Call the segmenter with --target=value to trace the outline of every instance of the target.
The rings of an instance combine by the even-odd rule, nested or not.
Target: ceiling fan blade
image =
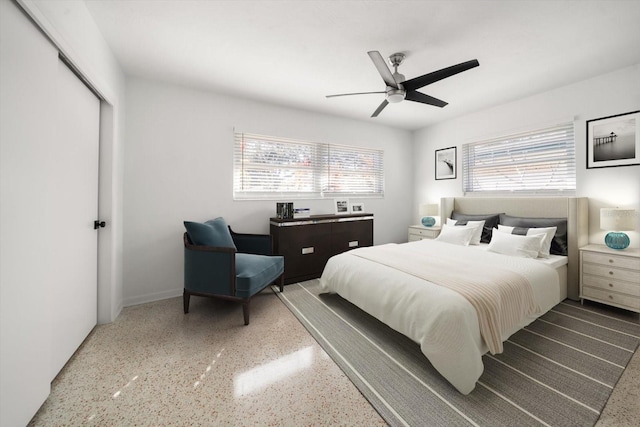
[[[448,103],[439,99],[430,96],[416,91],[408,91],[406,94],[405,99],[408,100],[425,104],[427,104],[439,107],[443,107],[449,104]]]
[[[371,117],[377,117],[382,110],[390,103],[385,99],[378,107],[374,112]]]
[[[397,89],[398,85],[394,78],[385,61],[381,55],[378,51],[369,51],[368,53],[378,71],[386,85]]]
[[[438,81],[452,76],[480,65],[476,59],[465,62],[436,71],[408,80],[402,83],[403,87],[408,91],[415,90]]]
[[[375,92],[368,92],[354,93],[336,94],[330,95],[326,95],[326,98],[336,97],[345,96],[355,95],[374,94],[382,94],[387,93],[384,91],[379,91]]]

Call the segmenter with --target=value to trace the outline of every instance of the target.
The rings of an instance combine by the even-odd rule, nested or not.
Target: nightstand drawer
[[[615,279],[624,280],[635,283],[640,282],[640,271],[636,270],[636,271],[610,267],[598,264],[589,264],[583,261],[583,273],[586,274],[610,278]]]
[[[580,299],[588,299],[615,306],[640,313],[640,249],[634,248],[628,248],[623,251],[616,251],[603,245],[592,244],[580,248]]]
[[[408,240],[413,241],[425,239],[435,239],[439,235],[440,231],[440,227],[429,228],[414,226],[408,228]]]
[[[636,258],[622,256],[618,256],[606,254],[602,254],[587,252],[583,252],[583,262],[587,263],[591,263],[623,268],[634,269],[640,271],[640,261]]]
[[[582,278],[583,285],[608,291],[612,291],[620,293],[626,294],[640,298],[640,283],[636,284],[629,282],[625,282],[617,280],[612,280],[602,277],[588,275],[584,274]]]
[[[631,296],[622,294],[618,294],[613,292],[608,292],[604,290],[597,289],[584,286],[583,291],[583,296],[589,298],[597,299],[605,303],[613,303],[624,306],[629,307],[635,310],[640,309],[640,298],[635,298]]]

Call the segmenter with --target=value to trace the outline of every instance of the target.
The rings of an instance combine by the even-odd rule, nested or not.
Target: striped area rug
[[[505,344],[505,352],[497,355],[486,354],[483,358],[485,370],[473,392],[465,397],[453,388],[431,365],[414,342],[378,321],[336,294],[321,294],[318,279],[286,286],[283,293],[276,293],[381,415],[390,425],[431,426],[594,426],[615,385],[640,342],[640,323],[637,318],[601,308],[584,306],[568,300],[558,305],[539,319],[514,335]]]

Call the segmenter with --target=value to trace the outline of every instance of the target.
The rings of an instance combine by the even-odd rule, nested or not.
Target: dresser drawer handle
[[[610,297],[608,298],[613,300],[615,298],[611,295],[607,296]]]
[[[613,284],[611,283],[608,284],[609,287],[613,287]]]
[[[613,271],[609,271],[609,274],[612,275],[614,274]]]
[[[614,260],[613,259],[609,259],[609,263],[614,263]]]

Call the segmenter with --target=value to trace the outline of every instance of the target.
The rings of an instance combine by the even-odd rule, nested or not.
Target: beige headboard
[[[567,274],[567,292],[569,299],[579,300],[579,248],[588,244],[588,199],[573,197],[523,198],[519,197],[509,198],[486,198],[458,197],[456,198],[442,198],[440,205],[440,215],[442,219],[450,217],[453,211],[469,214],[480,214],[505,213],[512,216],[550,218],[567,218],[568,259]]]

